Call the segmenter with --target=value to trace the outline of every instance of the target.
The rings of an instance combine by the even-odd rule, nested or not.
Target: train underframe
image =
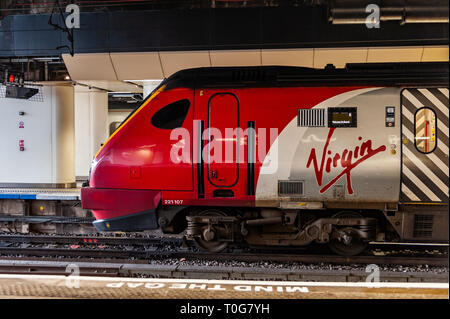
[[[397,242],[448,243],[448,203],[437,205],[407,205],[401,204],[355,207],[344,205],[315,210],[247,207],[159,206],[155,210],[127,218],[127,222],[132,228],[126,230],[123,223],[118,225],[122,231],[131,232],[142,231],[159,228],[165,233],[184,234],[202,249],[210,251],[220,251],[226,248],[230,243],[243,244],[255,247],[299,247],[317,243],[329,245],[334,252],[341,255],[355,255],[363,251],[369,241],[386,242]],[[0,199],[0,232],[13,232],[26,233],[31,232],[55,234],[94,234],[98,232],[91,224],[93,217],[90,210],[81,209],[79,201],[24,200]],[[144,217],[155,221],[149,226],[140,219],[133,220],[138,217]]]
[[[245,243],[251,246],[280,247],[306,246],[314,243],[327,244],[333,252],[342,255],[357,255],[365,250],[369,242],[375,241],[390,242],[448,242],[448,210],[446,205],[435,206],[431,208],[417,205],[404,207],[395,205],[397,209],[338,209],[306,210],[285,210],[274,208],[256,208],[206,207],[161,207],[157,210],[158,218],[158,223],[164,233],[176,233],[186,230],[186,238],[194,241],[202,249],[215,252],[223,251],[230,243]]]

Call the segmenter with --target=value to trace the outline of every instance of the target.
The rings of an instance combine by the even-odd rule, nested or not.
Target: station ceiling
[[[89,80],[91,84],[102,88],[131,89],[139,93],[140,87],[131,88],[127,82],[121,88],[120,81],[139,83],[143,80],[161,80],[182,69],[198,67],[221,66],[248,66],[281,65],[322,68],[329,64],[333,64],[337,67],[344,67],[346,63],[385,62],[418,62],[449,61],[449,46],[409,46],[407,47],[370,47],[336,48],[283,49],[200,51],[176,51],[125,53],[89,53],[72,55],[66,54],[62,55],[65,64],[72,80],[83,81]]]
[[[39,14],[10,14],[0,18],[0,58],[62,58],[72,80],[91,86],[114,91],[141,92],[143,80],[160,80],[181,69],[206,66],[273,65],[288,65],[320,68],[330,63],[340,68],[347,63],[448,61],[448,0],[339,0],[331,1],[321,0],[225,1],[191,1],[188,10],[184,7],[187,2],[171,1],[171,8],[166,8],[168,1],[144,1],[147,6],[142,9],[130,10],[130,5],[122,9],[112,5],[128,1],[81,1],[80,28],[72,30],[72,37],[64,28],[64,16],[52,10],[54,1],[48,0]],[[381,12],[380,28],[368,28],[365,23],[366,5],[374,3],[380,6]],[[105,9],[98,8],[96,3],[100,3]],[[65,70],[59,70],[61,77]]]
[[[299,49],[347,47],[425,46],[436,45],[448,45],[448,23],[440,21],[427,23],[408,23],[397,20],[380,21],[380,28],[368,28],[366,24],[359,22],[352,24],[352,20],[340,19],[338,24],[330,20],[328,8],[322,5],[317,6],[210,9],[130,11],[118,12],[89,12],[80,14],[80,28],[71,29],[72,36],[64,28],[64,20],[60,15],[50,14],[18,15],[7,16],[0,20],[0,57],[58,56],[64,53],[102,53],[194,51],[248,50]]]

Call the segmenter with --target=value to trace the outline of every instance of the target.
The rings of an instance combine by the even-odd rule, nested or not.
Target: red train
[[[307,245],[313,242],[326,243],[338,254],[350,255],[360,253],[370,241],[448,242],[448,195],[449,175],[448,162],[449,128],[448,95],[448,63],[403,63],[399,64],[350,64],[341,70],[331,66],[324,69],[273,66],[267,67],[198,68],[180,71],[165,80],[120,126],[98,152],[93,161],[88,182],[82,189],[82,207],[92,210],[97,220],[93,224],[101,231],[142,231],[160,227],[165,233],[186,231],[187,238],[194,239],[201,248],[219,252],[231,242],[245,242],[251,245],[288,246]]]

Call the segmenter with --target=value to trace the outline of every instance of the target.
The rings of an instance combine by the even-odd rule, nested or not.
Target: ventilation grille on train
[[[279,181],[278,184],[278,192],[280,196],[287,195],[303,195],[304,193],[303,181]]]
[[[244,70],[239,70],[233,71],[232,76],[233,81],[262,81],[266,80],[266,73],[264,70],[258,69],[248,70],[250,69],[242,69]]]
[[[414,227],[413,236],[422,238],[425,237],[432,237],[433,223],[433,215],[415,215],[414,218]]]
[[[326,122],[325,119],[325,109],[299,109],[298,112],[298,126],[301,127],[324,127]]]

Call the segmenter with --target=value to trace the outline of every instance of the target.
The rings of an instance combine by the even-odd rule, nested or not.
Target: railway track
[[[2,247],[0,250],[0,255],[6,255],[11,256],[15,255],[48,257],[57,256],[72,257],[95,258],[131,258],[147,260],[157,258],[171,258],[191,260],[193,259],[215,261],[226,261],[230,260],[238,262],[256,262],[263,261],[276,262],[319,263],[342,264],[344,265],[353,264],[371,264],[394,265],[415,265],[448,266],[448,257],[409,257],[387,256],[354,256],[350,257],[331,255],[288,254],[258,253],[219,253],[197,252],[189,250],[183,251],[158,251],[150,249],[148,250],[89,249],[77,248],[53,248],[31,247],[22,248],[10,247]]]
[[[154,237],[127,237],[123,236],[119,237],[115,236],[92,236],[70,235],[66,236],[60,235],[48,235],[8,234],[0,234],[0,244],[12,243],[49,244],[73,244],[96,245],[100,245],[104,244],[111,245],[134,245],[138,246],[145,245],[165,245],[169,244],[182,245],[183,241],[182,238]]]
[[[337,271],[333,269],[295,269],[288,267],[269,269],[263,267],[245,266],[201,265],[191,264],[184,262],[172,264],[150,264],[141,260],[132,261],[124,259],[94,261],[85,259],[71,258],[63,260],[53,259],[41,260],[37,258],[1,258],[0,263],[0,274],[28,274],[51,275],[63,275],[68,276],[73,275],[74,266],[78,269],[76,275],[85,276],[167,278],[190,279],[234,279],[269,280],[345,282],[365,282],[368,275],[373,269],[341,269]],[[448,282],[448,273],[411,271],[406,272],[387,270],[383,269],[379,274],[379,280],[383,282]]]
[[[403,247],[397,248],[390,246],[383,248],[377,247],[363,255],[347,257],[329,254],[324,251],[306,250],[301,251],[297,250],[263,250],[235,248],[227,252],[217,253],[202,252],[190,246],[180,238],[139,237],[135,238],[125,237],[97,236],[59,236],[37,235],[0,235],[0,256],[70,257],[103,259],[112,258],[120,258],[142,260],[149,260],[167,258],[191,260],[219,261],[252,262],[266,261],[271,262],[293,262],[307,264],[325,263],[346,265],[355,264],[406,265],[448,266],[448,247],[421,247],[414,250]]]

